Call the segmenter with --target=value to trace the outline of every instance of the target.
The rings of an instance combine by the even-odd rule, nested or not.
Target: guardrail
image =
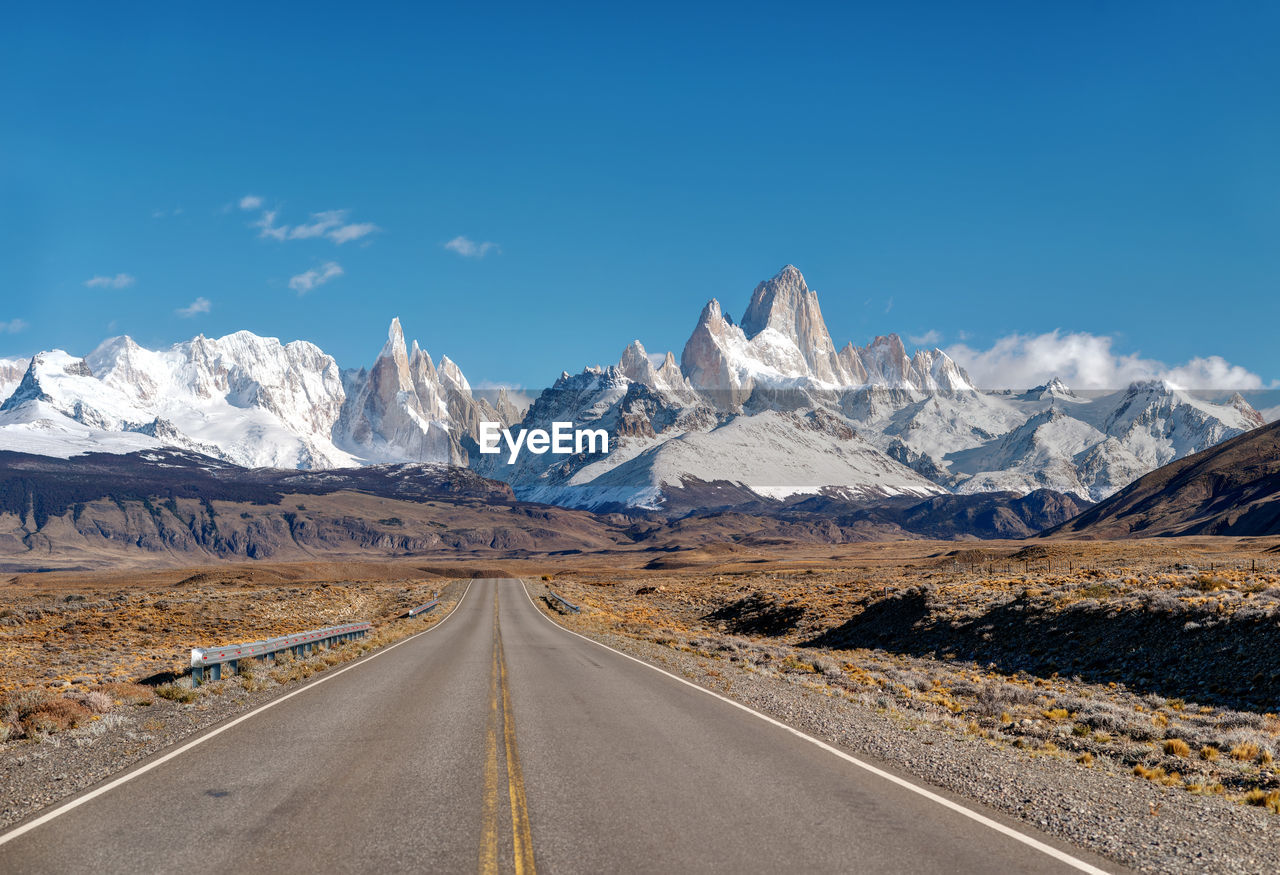
[[[567,609],[575,613],[580,612],[581,607],[570,602],[550,589],[548,587],[547,592],[549,596],[557,601]]]
[[[405,616],[411,618],[420,614],[431,610],[439,604],[439,599],[434,599],[424,604],[410,609]]]
[[[298,655],[309,655],[313,647],[362,638],[372,629],[368,622],[355,622],[342,625],[324,628],[253,642],[241,643],[209,648],[193,648],[191,652],[191,670],[193,685],[198,685],[207,680],[221,680],[223,665],[228,665],[235,672],[241,659],[253,659],[264,660],[286,650]]]

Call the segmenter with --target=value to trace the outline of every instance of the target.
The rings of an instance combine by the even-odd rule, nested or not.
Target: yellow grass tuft
[[[1251,761],[1259,755],[1260,750],[1257,744],[1250,742],[1243,742],[1232,747],[1230,754],[1231,758],[1243,762]]]

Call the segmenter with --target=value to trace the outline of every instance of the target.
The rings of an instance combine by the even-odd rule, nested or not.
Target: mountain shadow
[[[905,654],[967,660],[994,667],[1004,673],[1026,672],[1036,676],[1073,675],[1092,683],[1121,683],[1134,690],[1242,710],[1274,711],[1280,708],[1280,624],[1260,611],[1213,616],[1178,607],[1128,603],[1118,610],[1115,604],[1089,598],[1063,608],[1020,597],[968,618],[955,619],[937,614],[931,607],[927,590],[918,588],[871,604],[857,616],[805,642],[802,646],[844,649],[869,648]]]

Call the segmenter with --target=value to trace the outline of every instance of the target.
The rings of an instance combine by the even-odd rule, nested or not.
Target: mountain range
[[[1189,535],[1260,536],[1280,534],[1280,421],[1248,432],[1209,449],[1178,460],[1145,475],[1105,501],[1044,533],[1046,537],[1079,538],[1121,538]]]
[[[1262,426],[1264,418],[1239,395],[1209,399],[1162,382],[1142,382],[1108,393],[1077,393],[1057,379],[1025,391],[983,390],[941,349],[908,350],[896,334],[837,348],[825,324],[816,294],[794,266],[756,286],[738,323],[713,299],[702,310],[680,355],[651,356],[637,339],[625,348],[617,364],[564,374],[522,410],[513,394],[475,392],[456,363],[407,343],[397,318],[372,366],[348,371],[312,343],[260,337],[243,331],[215,339],[200,336],[160,351],[143,348],[126,336],[107,340],[84,359],[55,349],[25,360],[0,358],[0,450],[66,458],[90,452],[124,453],[175,447],[248,468],[317,470],[401,463],[448,463],[506,482],[520,499],[586,509],[677,513],[819,497],[841,502],[1048,490],[1088,503],[1101,501],[1151,470]],[[483,420],[533,430],[561,420],[609,432],[608,455],[521,454],[516,461],[479,453],[476,438]]]

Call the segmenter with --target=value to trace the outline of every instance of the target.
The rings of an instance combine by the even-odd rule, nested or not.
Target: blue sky
[[[1119,380],[1132,360],[1173,368],[1216,354],[1224,385],[1269,384],[1280,377],[1280,344],[1274,342],[1280,269],[1280,8],[1273,4],[1089,3],[730,4],[382,5],[277,4],[35,5],[8,10],[0,41],[0,356],[57,346],[85,354],[104,337],[124,332],[151,346],[241,329],[315,341],[347,367],[372,362],[393,314],[436,357],[447,352],[473,380],[544,385],[562,370],[615,360],[631,337],[678,353],[708,297],[739,315],[755,283],[794,262],[817,290],[837,344],[893,331],[960,350],[984,371],[1021,373],[1036,356],[1109,356]]]

